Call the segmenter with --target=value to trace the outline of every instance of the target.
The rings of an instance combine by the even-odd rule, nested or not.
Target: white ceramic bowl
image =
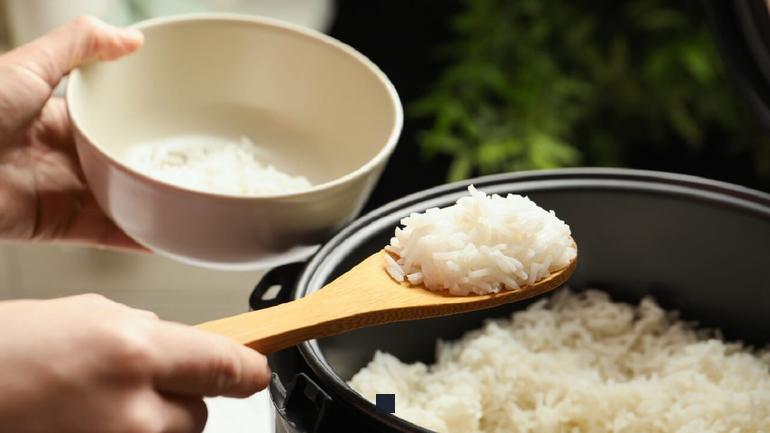
[[[145,46],[139,51],[118,61],[93,63],[72,72],[67,89],[68,108],[74,127],[78,153],[88,182],[102,208],[129,235],[152,250],[188,262],[211,267],[237,269],[263,268],[305,256],[317,245],[355,217],[367,199],[397,141],[403,123],[402,109],[395,88],[374,64],[352,48],[323,34],[270,19],[229,15],[192,15],[151,20],[137,25],[145,34]],[[305,175],[315,187],[299,193],[264,196],[237,196],[199,192],[167,184],[138,173],[121,162],[127,149],[142,142],[191,134],[206,135],[237,140],[242,134],[250,137],[265,156],[265,161],[290,173]]]

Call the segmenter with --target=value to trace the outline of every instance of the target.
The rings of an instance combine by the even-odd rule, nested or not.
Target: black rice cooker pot
[[[403,216],[432,207],[449,205],[465,194],[469,182],[488,193],[527,195],[544,208],[552,209],[570,225],[579,250],[578,267],[569,283],[573,289],[598,288],[607,291],[615,300],[637,302],[645,295],[652,295],[666,308],[680,310],[685,319],[696,320],[706,326],[720,328],[726,338],[760,346],[770,342],[770,195],[755,190],[700,178],[665,173],[615,169],[566,169],[490,176],[433,188],[401,199],[359,218],[324,245],[307,263],[289,265],[272,270],[259,284],[249,300],[254,310],[309,295],[385,245]],[[273,375],[270,391],[276,410],[278,432],[428,432],[393,415],[377,413],[374,406],[345,384],[380,348],[408,362],[433,362],[436,339],[456,339],[467,331],[481,326],[484,319],[505,316],[528,305],[530,301],[454,316],[378,326],[305,343],[268,356]],[[278,283],[283,287],[276,300],[261,300],[266,289]]]

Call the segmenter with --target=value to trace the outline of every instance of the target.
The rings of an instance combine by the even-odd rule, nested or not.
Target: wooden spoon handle
[[[324,296],[318,296],[322,292],[272,307],[200,324],[197,328],[227,336],[264,354],[271,353],[300,343],[306,340],[334,334],[345,330],[337,330],[334,324],[336,318],[331,315],[328,310],[322,308]]]
[[[319,290],[305,297],[273,307],[200,324],[198,328],[227,336],[262,353],[271,353],[300,343],[306,340],[339,334],[353,329],[385,323],[429,317],[434,317],[481,309],[528,298],[553,289],[564,283],[575,268],[575,260],[568,266],[534,285],[515,290],[485,295],[463,296],[452,296],[394,282],[385,270],[384,252],[379,252],[369,257],[352,269]]]
[[[384,263],[382,257],[376,253],[349,271],[317,291],[305,297],[272,307],[200,324],[198,328],[229,337],[262,353],[269,353],[293,346],[307,340],[333,335],[372,324],[386,322],[385,318],[379,318],[377,304],[372,302],[371,292],[362,288],[371,288],[371,279],[372,273],[380,278],[389,278],[380,263]],[[380,320],[373,322],[372,315]]]

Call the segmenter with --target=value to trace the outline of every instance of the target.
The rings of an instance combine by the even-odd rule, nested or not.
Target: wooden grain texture
[[[271,353],[311,339],[338,334],[358,328],[399,321],[449,315],[488,308],[529,298],[553,290],[567,281],[576,267],[576,259],[563,269],[554,273],[533,285],[494,294],[482,295],[457,296],[432,291],[405,283],[400,284],[391,279],[385,268],[384,250],[374,254],[318,291],[302,298],[273,307],[200,324],[198,328],[230,337],[262,353]]]

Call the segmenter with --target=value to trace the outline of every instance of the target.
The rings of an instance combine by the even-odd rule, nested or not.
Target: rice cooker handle
[[[305,265],[304,261],[284,265],[274,268],[267,272],[264,276],[257,284],[251,294],[249,299],[250,309],[255,310],[271,307],[286,302],[290,300],[290,293],[295,286],[296,281]]]
[[[324,416],[331,410],[331,397],[325,392],[308,376],[304,373],[298,373],[285,388],[278,375],[273,373],[270,385],[270,393],[275,403],[276,410],[280,415],[291,427],[293,431],[305,433],[322,433]]]

